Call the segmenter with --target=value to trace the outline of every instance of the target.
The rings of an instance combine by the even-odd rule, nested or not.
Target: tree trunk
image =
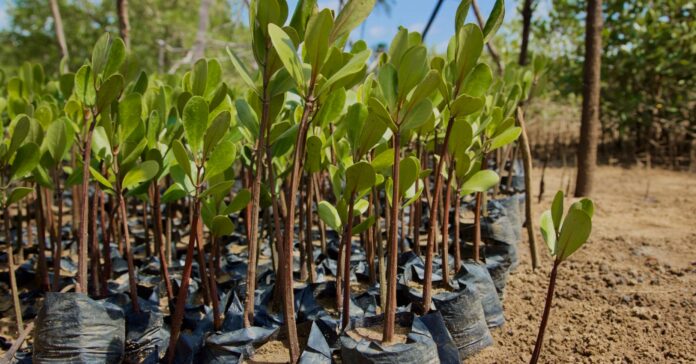
[[[597,148],[599,133],[600,78],[601,64],[601,34],[603,25],[602,14],[602,0],[588,0],[587,7],[586,32],[585,37],[585,59],[583,73],[583,99],[580,138],[578,150],[578,158],[575,197],[588,196],[592,194],[594,172],[596,167],[597,153]]]
[[[128,10],[128,0],[117,0],[117,11],[119,26],[119,30],[120,36],[124,42],[127,49],[130,49],[130,28]]]
[[[528,50],[529,38],[531,27],[531,20],[533,11],[532,6],[533,0],[524,0],[522,11],[523,25],[522,34],[521,45],[518,63],[523,66],[528,63]]]
[[[56,36],[59,46],[61,50],[61,54],[64,59],[67,59],[69,56],[65,35],[63,28],[62,19],[60,11],[57,0],[50,0],[51,9],[52,15],[54,19],[54,25]]]

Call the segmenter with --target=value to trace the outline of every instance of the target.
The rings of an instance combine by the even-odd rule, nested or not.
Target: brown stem
[[[23,327],[22,313],[18,293],[18,289],[16,281],[15,272],[14,254],[13,251],[10,229],[10,211],[7,205],[5,207],[3,213],[5,240],[7,247],[8,266],[10,278],[11,292],[13,299],[13,303],[18,334],[21,335],[24,330]]]
[[[305,260],[308,272],[308,278],[310,283],[314,283],[316,279],[316,274],[314,265],[312,236],[313,224],[312,208],[313,192],[313,174],[309,173],[306,179],[307,183],[306,199],[305,204],[306,205],[305,212],[306,215],[305,220],[305,253],[306,255]]]
[[[296,140],[293,158],[293,168],[290,176],[289,195],[287,202],[287,215],[285,220],[284,233],[284,253],[281,257],[284,280],[283,285],[284,316],[290,350],[290,355],[291,363],[296,363],[299,358],[300,353],[294,314],[294,300],[292,268],[293,260],[293,245],[296,199],[299,188],[300,176],[300,168],[301,160],[304,154],[306,139],[310,116],[314,108],[314,101],[311,95],[306,101],[301,120],[300,121],[300,126]],[[314,82],[311,81],[308,96],[313,94]]]
[[[454,266],[455,274],[459,271],[461,267],[461,255],[460,240],[459,236],[460,232],[460,210],[461,204],[460,200],[461,194],[461,188],[457,187],[454,200],[455,204],[454,213],[454,235],[453,240],[455,259]]]
[[[481,192],[476,192],[476,199],[474,215],[474,221],[473,244],[473,260],[477,262],[480,261],[480,255],[481,233],[481,224],[480,226],[481,218],[481,211],[483,196]]]
[[[212,300],[211,287],[212,283],[209,278],[210,278],[207,273],[207,266],[205,262],[206,258],[204,248],[204,244],[202,236],[202,222],[200,218],[198,222],[199,225],[196,231],[198,235],[196,239],[197,257],[199,268],[199,272],[200,276],[203,295],[205,305],[211,305]]]
[[[171,333],[166,356],[166,362],[170,364],[173,363],[175,350],[179,337],[184,314],[186,301],[188,294],[189,283],[192,270],[193,257],[197,236],[197,232],[200,204],[198,200],[198,195],[201,187],[197,185],[195,201],[193,208],[192,221],[191,228],[184,267],[182,274],[181,283],[177,294],[175,311],[172,317],[171,329]],[[200,180],[200,168],[199,170],[197,180]]]
[[[88,217],[89,201],[88,197],[90,173],[89,166],[90,168],[91,154],[92,136],[96,123],[96,115],[92,115],[92,119],[85,137],[84,142],[82,169],[83,176],[82,177],[80,208],[80,228],[79,235],[78,280],[76,287],[76,292],[86,292],[88,284],[88,273],[87,269],[88,261]],[[59,201],[59,209],[62,209],[61,204]],[[62,211],[59,215],[59,220],[61,219]]]
[[[135,274],[135,270],[130,240],[127,218],[127,214],[125,201],[119,186],[118,196],[117,196],[119,207],[119,218],[122,224],[124,242],[128,268],[130,295],[134,312],[140,312],[140,311],[137,293],[137,284]],[[87,197],[85,193],[84,197]]]
[[[426,249],[425,276],[423,287],[423,309],[425,313],[430,310],[432,294],[432,275],[433,255],[435,247],[435,236],[437,233],[437,227],[438,223],[437,219],[439,198],[442,187],[442,171],[445,161],[454,120],[450,118],[445,134],[444,140],[441,149],[440,158],[438,161],[435,172],[435,181],[429,214],[430,218],[430,224],[428,228],[428,233]]]
[[[449,257],[449,213],[451,206],[451,192],[452,190],[451,185],[454,173],[454,163],[450,163],[450,167],[448,173],[447,183],[445,185],[445,189],[443,221],[441,233],[442,239],[442,256],[443,282],[444,286],[450,288],[449,280],[450,276]]]
[[[554,263],[550,276],[550,280],[549,285],[547,292],[545,304],[542,318],[539,329],[533,354],[530,361],[530,364],[535,364],[538,362],[542,347],[544,335],[548,321],[550,313],[555,286],[557,274],[557,269],[560,263],[557,259]]]
[[[62,192],[60,179],[55,173],[54,176],[55,180],[54,181],[56,188],[58,212],[57,219],[57,227],[52,223],[53,234],[55,242],[55,250],[53,260],[54,266],[53,287],[53,291],[57,292],[60,291],[60,279],[61,267],[60,265],[61,261],[63,244],[62,243],[62,232],[63,210],[63,192]],[[72,203],[75,203],[74,199]],[[48,216],[52,216],[52,213]]]
[[[160,197],[160,192],[158,182],[154,181],[151,186],[153,198],[153,204],[152,208],[154,233],[156,248],[159,256],[161,273],[164,281],[167,294],[168,302],[173,302],[174,298],[173,290],[168,269],[168,263],[165,254],[164,244],[162,238],[162,221]]]
[[[221,314],[219,306],[219,300],[217,290],[217,285],[216,272],[213,261],[212,259],[208,259],[208,267],[210,278],[210,283],[212,304],[213,308],[213,315],[214,329],[217,331],[221,330],[222,325]],[[213,253],[217,248],[217,240],[215,235],[210,234],[211,238],[211,248]]]
[[[90,290],[92,296],[97,296],[100,292],[100,281],[99,274],[100,252],[98,244],[97,221],[98,202],[99,200],[97,192],[99,188],[95,185],[96,189],[92,197],[92,205],[89,214],[90,254],[91,252],[90,263],[90,269],[92,286]]]
[[[382,342],[389,343],[393,340],[395,325],[396,303],[396,286],[397,264],[397,230],[399,207],[399,184],[400,162],[400,132],[397,130],[394,134],[393,140],[394,156],[394,161],[392,175],[393,179],[392,196],[392,201],[390,217],[391,220],[389,228],[388,265],[388,273],[387,296],[384,327]]]
[[[347,224],[345,234],[346,234],[344,248],[343,280],[344,282],[342,312],[342,329],[345,330],[348,326],[350,318],[350,263],[352,243],[352,233],[353,221],[354,205],[356,192],[353,190],[350,195],[347,220]]]
[[[103,251],[104,263],[102,267],[102,271],[100,276],[102,281],[101,284],[101,292],[102,296],[106,296],[108,293],[108,281],[111,277],[111,251],[110,246],[111,230],[109,226],[107,226],[107,214],[105,208],[105,196],[102,190],[100,188],[98,192],[100,208],[100,221],[103,239],[102,246]],[[110,224],[113,224],[113,219],[109,218]]]
[[[45,236],[45,228],[43,196],[40,185],[36,184],[35,214],[35,218],[37,222],[38,259],[38,280],[42,291],[47,292],[50,290],[50,284],[48,276],[48,271],[45,250],[46,243]]]

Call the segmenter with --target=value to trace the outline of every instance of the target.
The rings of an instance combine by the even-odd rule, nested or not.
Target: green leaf
[[[473,97],[469,95],[465,94],[460,94],[452,103],[450,107],[451,111],[451,116],[455,118],[464,116],[472,114],[477,112],[483,108],[485,102],[483,98],[479,97]]]
[[[184,172],[189,178],[193,179],[189,157],[187,152],[180,140],[175,140],[172,145],[172,151],[177,162]]]
[[[335,207],[326,201],[321,201],[318,205],[318,213],[320,218],[330,227],[335,231],[339,231],[342,226],[342,223],[339,215]]]
[[[375,216],[368,216],[367,218],[357,225],[353,226],[352,231],[353,236],[359,235],[360,234],[366,230],[374,224],[376,220]]]
[[[496,0],[496,1],[483,29],[484,42],[487,42],[497,31],[503,22],[504,18],[505,11],[504,0]]]
[[[237,112],[237,117],[242,126],[248,130],[251,134],[254,139],[257,139],[259,134],[259,122],[256,114],[246,100],[242,99],[238,99],[235,101],[235,105]]]
[[[320,89],[317,94],[319,95],[330,90],[336,84],[348,78],[352,77],[361,70],[365,66],[365,62],[369,59],[372,50],[366,49],[352,56],[352,57],[345,65],[332,75]]]
[[[455,120],[449,121],[454,123],[452,127],[451,133],[452,133],[450,137],[452,142],[449,143],[448,148],[451,154],[455,156],[455,159],[459,155],[465,155],[466,150],[472,145],[473,139],[473,133],[472,126],[464,120],[453,119]]]
[[[231,214],[240,211],[246,207],[251,199],[251,191],[248,189],[243,189],[237,192],[237,193],[225,210],[223,214]]]
[[[106,32],[101,35],[95,44],[92,50],[91,59],[91,63],[93,68],[96,75],[100,75],[104,68],[108,60],[109,50],[111,46],[111,38],[110,33]]]
[[[204,140],[204,154],[207,155],[210,151],[214,149],[219,142],[227,133],[230,127],[230,122],[231,116],[229,111],[225,110],[216,116],[207,129],[205,133]]]
[[[169,187],[162,196],[161,202],[165,203],[169,203],[180,199],[186,196],[188,193],[177,184],[174,184]]]
[[[479,171],[469,178],[462,186],[462,194],[468,194],[472,192],[484,192],[496,185],[499,181],[499,177],[495,171],[489,170],[483,170]]]
[[[492,71],[488,65],[484,63],[479,63],[465,79],[461,91],[462,93],[467,94],[473,97],[481,97],[485,95],[491,84],[493,79]]]
[[[333,17],[330,9],[326,8],[321,11],[310,18],[308,22],[304,39],[305,57],[305,61],[312,66],[312,71],[315,75],[320,71],[329,49],[329,37],[333,24]]]
[[[380,68],[377,77],[378,82],[383,95],[387,105],[392,107],[396,104],[397,90],[397,70],[391,63],[387,63]]]
[[[571,208],[579,209],[583,211],[591,218],[592,218],[594,211],[594,205],[591,199],[584,198],[576,202],[571,205]]]
[[[404,116],[404,119],[401,124],[401,130],[406,131],[416,129],[420,127],[426,123],[433,115],[433,105],[429,99],[424,99],[415,106],[409,113]]]
[[[369,163],[362,161],[354,164],[347,168],[345,173],[346,183],[345,190],[347,194],[358,193],[372,187],[375,183],[376,175],[373,167]]]
[[[123,144],[134,130],[139,126],[142,121],[141,115],[142,113],[142,96],[137,93],[130,93],[119,102],[118,109],[119,116],[118,118],[119,122],[118,126],[119,134],[119,144]]]
[[[217,145],[206,162],[205,177],[206,180],[223,172],[233,164],[236,158],[236,148],[233,142],[226,140]]]
[[[207,128],[208,114],[208,105],[204,98],[200,96],[193,96],[188,101],[184,107],[182,121],[186,138],[194,154],[200,152],[202,145],[204,133]]]
[[[251,75],[244,65],[244,64],[232,50],[228,46],[226,49],[232,63],[235,69],[241,78],[251,90],[256,90],[256,86]]]
[[[220,196],[228,193],[234,185],[235,181],[233,180],[229,180],[225,181],[221,181],[209,187],[198,196],[202,199],[208,196]]]
[[[419,176],[420,172],[420,163],[417,158],[413,157],[409,157],[400,161],[399,170],[400,170],[399,177],[399,195],[403,196],[406,191],[415,183]]]
[[[316,6],[316,0],[298,0],[296,7],[290,22],[290,26],[297,31],[300,38],[306,38],[304,33],[307,26],[308,21],[315,10]]]
[[[456,12],[455,21],[455,31],[458,35],[460,28],[465,24],[469,9],[471,4],[471,0],[461,0]]]
[[[18,148],[13,162],[10,168],[10,180],[16,180],[20,179],[33,170],[37,165],[40,159],[40,149],[35,143],[29,142]]]
[[[103,75],[104,77],[108,77],[113,74],[119,71],[125,60],[127,51],[124,42],[119,38],[114,38],[111,43],[108,54],[108,58],[105,65]]]
[[[104,187],[110,190],[114,190],[113,185],[100,173],[97,170],[90,166],[89,168],[90,172],[90,173],[94,179],[96,181]]]
[[[371,12],[375,5],[376,0],[350,0],[345,5],[337,17],[329,38],[330,43],[333,43],[340,38],[347,35],[365,20]]]
[[[302,63],[298,57],[296,48],[292,40],[282,28],[274,24],[268,24],[268,32],[272,43],[282,63],[301,90],[305,85],[303,68]]]
[[[48,127],[44,136],[41,149],[47,151],[55,163],[61,160],[66,150],[67,142],[67,138],[66,125],[62,120],[58,119],[51,123]]]
[[[397,85],[397,99],[404,99],[408,93],[422,81],[428,71],[427,55],[427,51],[425,47],[421,45],[409,49],[405,52],[399,65],[397,71],[398,84]]]
[[[396,132],[398,129],[391,116],[382,103],[375,97],[371,97],[368,102],[368,108],[370,113],[375,115],[376,118],[394,132]]]
[[[6,206],[10,206],[14,203],[19,201],[30,194],[33,190],[33,188],[27,187],[15,187],[10,193],[5,204]]]
[[[153,161],[145,161],[141,163],[136,165],[130,170],[126,174],[121,185],[122,189],[130,189],[136,186],[141,183],[149,180],[156,176],[159,170],[159,166],[157,162]]]
[[[121,92],[123,88],[124,84],[124,78],[119,74],[114,74],[105,81],[102,84],[97,94],[97,98],[96,103],[97,109],[100,112],[110,105],[113,101],[117,99]]]
[[[16,150],[20,147],[25,140],[31,128],[31,123],[29,118],[25,115],[21,115],[15,124],[12,133],[9,146],[5,154],[8,160],[13,155]]]
[[[77,99],[85,105],[90,106],[94,105],[96,101],[96,93],[94,85],[94,75],[90,66],[84,65],[79,69],[75,75],[74,86],[74,91]]]
[[[440,81],[441,76],[439,72],[435,70],[430,70],[423,80],[418,84],[414,91],[409,100],[409,105],[411,106],[415,105],[424,99],[428,97],[438,88],[438,84]]]
[[[234,225],[228,216],[218,215],[213,218],[212,222],[211,233],[218,237],[229,235],[234,231]]]
[[[489,151],[491,151],[511,143],[517,140],[521,133],[521,127],[511,127],[492,139],[491,140]]]
[[[560,231],[560,227],[562,222],[563,217],[564,205],[564,196],[563,191],[559,190],[555,195],[552,203],[551,212],[551,216],[553,224],[555,231]]]
[[[540,220],[540,228],[542,236],[549,249],[551,256],[556,256],[557,252],[556,235],[556,231],[551,211],[547,210],[541,215]]]
[[[192,95],[197,96],[205,96],[206,87],[207,83],[208,67],[207,61],[204,59],[198,59],[194,65],[191,77],[191,91]]]
[[[393,165],[394,161],[394,150],[392,147],[381,152],[373,158],[371,163],[374,169],[379,171],[389,168]]]
[[[478,26],[473,24],[466,24],[458,31],[457,38],[456,69],[456,79],[458,84],[463,81],[476,64],[484,45],[482,32]]]
[[[306,159],[305,168],[308,172],[312,173],[320,171],[322,158],[321,149],[323,144],[320,138],[313,135],[308,137],[306,143]]]
[[[557,259],[564,261],[585,243],[590,236],[592,225],[590,216],[582,210],[578,209],[570,209],[563,223],[558,241],[558,254]]]

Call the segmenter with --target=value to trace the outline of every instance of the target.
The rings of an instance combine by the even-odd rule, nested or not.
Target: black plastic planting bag
[[[485,265],[476,262],[472,260],[467,260],[462,262],[461,270],[454,276],[454,282],[460,286],[465,286],[474,287],[482,305],[486,321],[489,328],[502,326],[505,322],[502,305],[492,278]]]
[[[510,222],[512,228],[511,230],[515,237],[515,242],[517,243],[521,240],[522,234],[522,220],[520,216],[519,205],[518,197],[515,195],[504,198],[496,200],[501,206],[504,210],[505,214]]]
[[[420,319],[428,329],[437,346],[440,363],[445,364],[458,364],[462,362],[457,348],[453,341],[452,337],[447,329],[443,318],[440,312],[436,311],[420,317]]]
[[[33,359],[34,363],[119,363],[123,360],[125,338],[126,332],[124,314],[120,307],[107,302],[91,300],[86,294],[76,293],[47,293],[43,305],[36,320]]]
[[[316,322],[313,322],[311,328],[306,347],[299,360],[299,364],[330,364],[332,361],[332,351],[323,332]]]
[[[437,346],[429,330],[423,321],[409,313],[397,314],[397,325],[404,326],[410,326],[411,330],[406,343],[399,343],[385,346],[377,342],[366,340],[358,341],[345,334],[340,337],[342,362],[347,363],[384,363],[417,364],[440,363]],[[361,322],[353,322],[350,328],[369,327],[382,323],[384,315],[363,318]]]
[[[441,293],[437,294],[432,297],[433,305],[441,314],[445,322],[447,328],[452,337],[454,342],[457,347],[462,358],[466,358],[493,344],[493,340],[486,321],[483,307],[475,289],[465,285],[461,285],[458,291]],[[419,290],[410,289],[411,298],[418,302],[422,300],[422,294]]]
[[[268,340],[270,336],[274,334],[277,329],[264,328],[255,326],[208,336],[202,349],[195,362],[198,363],[233,364],[239,363],[253,354],[254,346],[259,346]]]

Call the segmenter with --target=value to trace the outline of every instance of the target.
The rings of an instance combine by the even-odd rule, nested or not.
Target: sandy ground
[[[624,169],[616,167],[599,167],[594,196],[596,208],[593,233],[589,242],[560,268],[551,314],[540,362],[551,363],[696,363],[696,175],[662,170]],[[466,362],[475,363],[527,363],[531,356],[543,308],[551,262],[545,246],[538,236],[542,267],[532,272],[527,241],[520,245],[520,267],[509,279],[504,302],[506,325],[492,333],[497,343]],[[535,196],[534,212],[536,216],[549,207],[555,191],[562,185],[565,190],[570,172],[565,173],[560,169],[548,169],[546,175],[546,192],[541,204],[536,204],[540,170],[534,171]]]

